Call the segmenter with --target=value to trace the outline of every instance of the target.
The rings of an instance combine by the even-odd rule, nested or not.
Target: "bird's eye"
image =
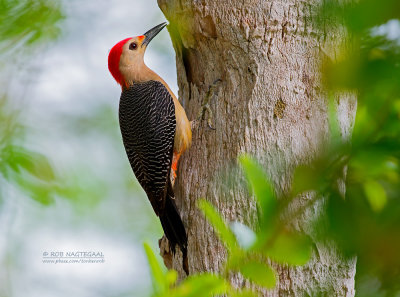
[[[137,48],[137,44],[134,42],[130,44],[129,47],[130,50],[135,50]]]

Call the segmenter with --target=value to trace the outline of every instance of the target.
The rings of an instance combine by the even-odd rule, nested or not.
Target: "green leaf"
[[[277,202],[274,195],[273,190],[268,180],[267,176],[265,172],[262,168],[255,160],[250,157],[246,155],[242,155],[239,159],[241,165],[243,169],[250,189],[254,194],[257,199],[262,211],[262,216],[260,219],[260,224],[263,230],[264,229],[271,225],[274,218],[277,212]]]
[[[328,109],[328,115],[329,125],[331,137],[330,142],[331,140],[331,146],[333,145],[337,146],[341,143],[342,139],[341,134],[341,130],[339,124],[338,114],[336,105],[334,97],[330,94]]]
[[[59,36],[61,32],[59,22],[65,18],[61,10],[60,1],[55,0],[14,0],[12,1],[0,1],[0,23],[3,24],[0,28],[0,35],[2,39],[0,43],[0,51],[6,51],[11,49],[28,47],[32,50],[33,46],[45,43]]]
[[[266,288],[272,288],[275,286],[276,282],[275,272],[273,270],[268,264],[259,262],[257,261],[251,260],[248,262],[242,264],[239,268],[240,273],[245,277],[257,284]]]
[[[4,151],[3,153],[6,156],[7,160],[6,160],[9,165],[15,172],[20,173],[20,168],[22,168],[31,174],[39,179],[46,181],[51,181],[55,179],[55,175],[48,159],[43,155],[39,153],[28,150],[22,147],[13,145],[9,145]]]
[[[285,264],[294,265],[302,265],[306,264],[309,260],[311,256],[311,241],[308,236],[301,234],[290,232],[286,232],[278,235],[274,240],[271,247],[267,248],[262,251],[265,255],[277,262]]]
[[[295,170],[292,188],[292,195],[294,196],[307,191],[314,190],[318,189],[320,187],[321,181],[319,180],[320,176],[316,171],[315,169],[309,166],[299,165]]]
[[[214,274],[206,273],[202,274],[191,276],[184,281],[177,287],[171,291],[168,295],[168,297],[209,297],[207,296],[213,297],[213,296],[225,294],[231,289],[229,284],[226,280],[219,276]]]
[[[363,184],[364,191],[372,209],[376,212],[380,212],[385,206],[387,202],[387,196],[385,190],[381,184],[377,182],[372,180],[369,180]]]
[[[176,283],[178,276],[178,274],[176,270],[170,269],[172,270],[168,270],[165,277],[165,280],[168,285],[168,287],[170,287]]]
[[[168,281],[172,280],[170,279],[166,279],[166,274],[163,269],[156,257],[149,244],[148,243],[144,243],[144,247],[148,260],[150,267],[151,274],[153,283],[153,288],[156,294],[162,294],[168,291]]]
[[[203,199],[198,201],[197,205],[209,222],[213,227],[217,233],[219,237],[225,244],[228,249],[232,250],[237,247],[237,242],[234,234],[226,224],[223,219],[211,203]]]
[[[50,205],[55,201],[53,196],[57,188],[55,185],[48,183],[43,182],[25,174],[12,175],[12,182],[16,185],[27,194],[31,198],[44,205]]]

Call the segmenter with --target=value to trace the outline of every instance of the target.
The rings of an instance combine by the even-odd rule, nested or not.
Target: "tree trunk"
[[[289,192],[293,170],[296,165],[310,162],[321,150],[322,145],[329,137],[327,100],[321,86],[320,63],[322,49],[336,42],[312,26],[312,10],[318,4],[318,0],[225,0],[221,1],[201,0],[158,0],[159,5],[169,22],[169,29],[176,54],[180,98],[190,119],[195,119],[210,87],[216,79],[221,79],[219,90],[209,102],[213,115],[213,124],[216,130],[210,130],[204,122],[193,131],[193,143],[191,149],[182,157],[175,187],[177,203],[186,226],[189,238],[188,252],[190,273],[219,270],[226,257],[226,251],[196,207],[196,200],[205,198],[213,203],[227,221],[240,221],[254,226],[257,214],[255,202],[244,189],[241,174],[235,165],[239,154],[248,153],[258,158],[266,169],[279,196]],[[275,265],[279,276],[276,288],[262,294],[266,296],[294,296],[315,295],[319,292],[330,292],[329,296],[354,296],[355,260],[345,260],[332,243],[317,242],[312,260],[306,266],[293,268]],[[344,139],[350,134],[355,110],[355,100],[349,95],[343,95],[338,99],[339,121]],[[310,233],[308,223],[322,213],[322,203],[307,210],[292,226]],[[167,266],[174,268],[183,276],[181,254],[169,259],[169,253],[161,251]],[[249,285],[236,275],[231,281],[238,287]],[[301,200],[305,203],[311,196],[306,194]]]

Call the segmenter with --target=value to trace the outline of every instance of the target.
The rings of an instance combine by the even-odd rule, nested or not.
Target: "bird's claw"
[[[171,171],[172,175],[171,173],[170,178],[171,182],[173,188],[174,186],[177,175],[176,172],[177,171],[171,168]]]

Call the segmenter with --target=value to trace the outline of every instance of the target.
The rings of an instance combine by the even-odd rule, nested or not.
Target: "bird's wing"
[[[157,215],[162,214],[164,209],[167,186],[167,182],[169,178],[173,151],[174,139],[176,127],[175,107],[171,96],[165,86],[161,83],[157,81],[150,81],[142,83],[137,83],[122,92],[120,100],[119,113],[120,126],[124,145],[132,168],[137,179],[145,191]]]

